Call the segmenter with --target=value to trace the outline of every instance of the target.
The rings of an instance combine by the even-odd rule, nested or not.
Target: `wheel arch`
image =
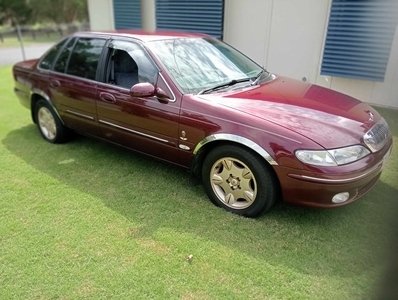
[[[43,91],[39,89],[33,89],[31,92],[30,99],[31,97],[31,117],[34,123],[36,124],[37,122],[34,111],[36,104],[38,101],[43,99],[43,100],[47,101],[49,105],[50,105],[57,115],[61,121],[63,125],[65,125],[58,111],[51,101],[50,97]]]
[[[247,138],[238,135],[232,134],[220,133],[207,136],[198,143],[193,152],[193,156],[190,168],[191,172],[200,178],[202,166],[204,159],[209,152],[216,147],[218,147],[227,144],[232,144],[239,145],[247,149],[263,159],[270,165],[279,165],[270,154],[263,148],[255,142]]]

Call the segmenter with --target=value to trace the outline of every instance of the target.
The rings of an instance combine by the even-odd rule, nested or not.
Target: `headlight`
[[[334,166],[346,164],[356,161],[364,157],[371,152],[361,145],[356,145],[337,149],[327,150],[298,150],[295,154],[298,159],[304,163],[313,165],[324,166]]]

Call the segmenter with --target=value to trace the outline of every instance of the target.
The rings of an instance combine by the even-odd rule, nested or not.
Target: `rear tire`
[[[51,143],[64,143],[68,140],[69,136],[69,131],[62,123],[60,119],[50,104],[46,100],[42,99],[36,103],[34,110],[34,114],[37,125],[42,138]]]
[[[216,205],[222,207],[228,211],[240,215],[253,218],[261,215],[272,207],[276,200],[278,188],[278,182],[270,166],[263,160],[247,149],[236,145],[228,145],[216,148],[207,155],[204,161],[202,171],[202,178],[207,193],[211,201]]]

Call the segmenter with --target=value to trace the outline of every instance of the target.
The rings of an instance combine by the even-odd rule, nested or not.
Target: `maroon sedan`
[[[101,33],[80,33],[67,37],[47,52],[41,59],[22,62],[14,65],[15,91],[22,104],[31,110],[32,118],[44,139],[52,143],[64,143],[73,131],[117,144],[190,169],[192,175],[201,178],[210,199],[213,203],[239,215],[256,217],[268,210],[279,197],[290,203],[316,207],[336,207],[352,202],[367,192],[377,181],[391,151],[392,139],[387,123],[373,108],[351,97],[322,87],[272,74],[227,44],[205,35],[174,33],[154,33],[120,31]]]

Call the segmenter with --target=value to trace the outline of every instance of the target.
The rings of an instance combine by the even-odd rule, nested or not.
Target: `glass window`
[[[40,62],[39,64],[39,68],[43,69],[48,70],[51,68],[52,64],[58,53],[65,43],[66,43],[67,39],[65,39],[63,40],[52,48],[51,49]]]
[[[262,68],[237,50],[218,40],[205,38],[185,38],[181,39],[174,39],[154,41],[148,44],[151,49],[161,62],[177,84],[184,93],[197,93],[205,89],[229,82],[233,80],[252,79],[258,75]]]
[[[67,44],[60,54],[54,66],[54,71],[64,73],[66,68],[66,66],[69,56],[70,53],[76,40],[76,38],[72,38]]]
[[[135,43],[123,41],[113,41],[109,46],[114,49],[112,58],[110,62],[114,64],[114,73],[124,68],[123,72],[128,71],[135,71],[138,77],[136,83],[141,82],[149,82],[156,85],[158,70],[144,49],[139,45]],[[128,62],[121,64],[125,66],[122,68],[119,67],[122,56]],[[124,57],[127,55],[129,58]],[[126,87],[130,88],[131,86]]]
[[[96,76],[97,67],[100,56],[106,41],[105,39],[80,38],[77,42],[71,55],[67,70],[67,74],[94,80]]]
[[[357,79],[380,82],[384,81],[396,30],[397,24],[398,1],[384,0],[371,1],[367,0],[333,0],[331,4],[329,23],[324,46],[323,57],[320,74],[326,76],[332,76]]]

